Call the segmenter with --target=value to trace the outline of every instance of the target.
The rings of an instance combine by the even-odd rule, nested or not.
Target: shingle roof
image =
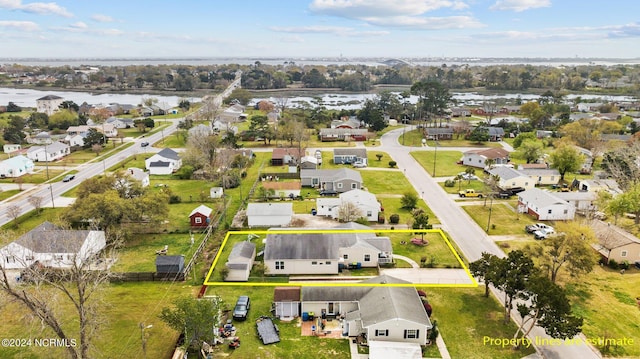
[[[556,169],[546,168],[542,169],[536,168],[528,168],[530,169],[526,169],[518,170],[522,173],[527,176],[560,176],[560,172]]]
[[[246,214],[248,216],[272,216],[293,215],[293,203],[249,203],[247,207]]]
[[[367,152],[366,148],[337,148],[333,150],[334,157],[337,156],[355,156],[361,158],[366,158],[367,156]]]
[[[211,215],[212,211],[212,209],[205,205],[201,205],[196,208],[190,213],[189,217],[193,216],[195,214],[199,213],[207,217],[208,217]]]
[[[468,154],[473,153],[484,156],[485,157],[491,159],[501,158],[505,158],[509,156],[509,152],[501,148],[488,148],[490,149],[476,150],[471,150],[464,153],[465,155]]]
[[[48,95],[37,99],[37,101],[44,100],[51,100],[62,99],[62,97],[55,95]]]
[[[66,230],[56,226],[49,222],[45,222],[30,231],[26,233],[16,240],[15,243],[31,250],[36,253],[77,253],[80,249],[91,231],[85,230]]]
[[[640,239],[630,233],[619,227],[611,224],[596,220],[594,220],[591,225],[594,230],[596,237],[600,241],[600,245],[609,249],[611,249],[634,243],[640,244]]]
[[[300,174],[301,178],[319,178],[323,181],[329,182],[334,181],[338,181],[344,179],[350,179],[357,182],[362,182],[362,177],[360,172],[347,168],[342,168],[340,169],[319,170],[309,169],[304,169],[300,170]]]
[[[178,160],[179,158],[179,156],[177,152],[169,148],[165,148],[158,152],[157,155],[162,156],[162,157],[174,160]]]
[[[503,166],[498,166],[500,167],[495,167],[491,169],[488,171],[491,175],[496,176],[496,175],[500,177],[500,179],[507,180],[508,180],[519,177],[526,177],[526,175],[525,175],[519,171],[512,168]]]
[[[568,204],[568,202],[564,200],[559,198],[550,192],[546,191],[537,188],[533,188],[522,192],[518,194],[518,195],[522,202],[532,203],[541,208],[556,204]]]
[[[301,287],[276,287],[274,290],[274,302],[287,302],[296,301],[294,302],[300,301],[301,295]]]
[[[235,244],[232,249],[229,255],[229,260],[236,258],[252,258],[256,247],[255,243],[248,241],[243,241]]]

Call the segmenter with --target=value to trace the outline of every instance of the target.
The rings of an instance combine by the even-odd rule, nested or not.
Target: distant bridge
[[[414,66],[414,64],[404,60],[395,58],[391,58],[381,62],[383,64],[390,66]]]

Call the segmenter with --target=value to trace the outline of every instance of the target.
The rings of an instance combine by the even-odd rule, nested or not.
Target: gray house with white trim
[[[342,169],[322,170],[300,170],[301,183],[303,187],[312,187],[324,190],[334,191],[340,193],[355,189],[361,189],[363,185],[363,181],[359,172],[355,170],[347,168],[340,168]]]

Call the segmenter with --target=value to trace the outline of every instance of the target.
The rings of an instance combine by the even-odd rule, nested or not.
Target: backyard
[[[489,235],[525,235],[524,226],[535,223],[534,219],[531,215],[517,213],[509,202],[497,201],[486,200],[486,205],[468,205],[462,206],[462,209],[482,228],[486,230]],[[485,202],[484,198],[482,201]]]
[[[455,163],[462,157],[462,152],[456,151],[439,150],[437,151],[414,151],[410,153],[416,160],[429,174],[433,176],[434,164],[435,159],[435,172],[437,177],[450,176],[455,176],[459,173],[465,171],[466,167]]]

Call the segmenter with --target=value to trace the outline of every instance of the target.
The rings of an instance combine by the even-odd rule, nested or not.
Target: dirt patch
[[[298,227],[321,228],[330,228],[335,227],[340,224],[336,221],[328,218],[316,216],[309,214],[295,214],[292,218],[291,227]]]

